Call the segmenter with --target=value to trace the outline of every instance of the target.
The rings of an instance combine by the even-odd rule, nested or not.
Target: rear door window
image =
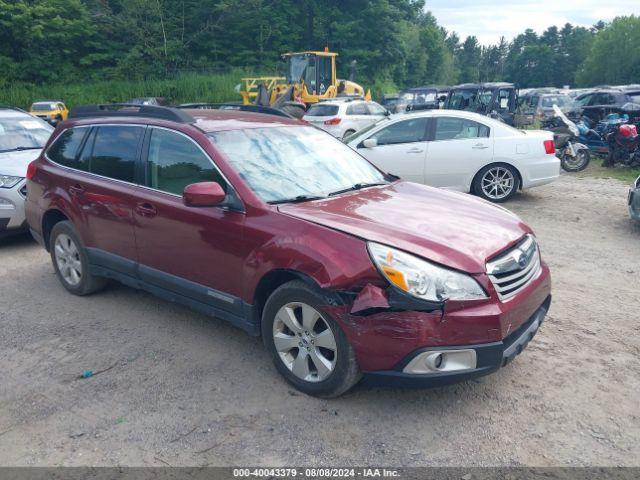
[[[145,129],[143,126],[134,126],[117,125],[112,126],[97,126],[91,150],[83,153],[89,163],[89,171],[97,175],[118,180],[134,183],[135,179],[135,166]],[[88,142],[87,147],[91,147]]]
[[[91,128],[70,128],[62,133],[49,148],[46,154],[49,159],[60,165],[83,171],[89,171],[88,163],[78,158],[79,149],[85,136]]]
[[[221,175],[208,156],[199,147],[195,142],[181,134],[169,130],[154,128],[151,134],[146,170],[147,186],[156,190],[177,195],[182,195],[185,187],[190,184],[213,181],[218,182],[226,191],[226,183]]]
[[[435,131],[434,138],[436,141],[443,140],[450,140],[489,137],[489,127],[474,121],[466,119],[451,117],[440,117],[435,119]]]
[[[347,111],[347,115],[369,115],[369,112],[365,103],[356,103],[358,104],[353,104],[348,106]]]

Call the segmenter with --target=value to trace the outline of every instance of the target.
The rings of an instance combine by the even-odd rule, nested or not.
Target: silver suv
[[[44,121],[19,109],[0,106],[0,238],[9,234],[27,231],[27,225],[25,220],[24,203],[26,196],[26,172],[29,163],[38,157],[43,147],[53,131],[53,127]]]

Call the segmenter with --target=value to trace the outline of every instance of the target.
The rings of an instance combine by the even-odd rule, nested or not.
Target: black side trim
[[[113,279],[131,287],[145,290],[163,299],[184,305],[205,314],[223,319],[255,336],[259,336],[260,332],[259,322],[255,322],[254,306],[245,302],[241,299],[232,295],[212,289],[208,287],[137,263],[131,260],[96,248],[86,247],[90,265],[90,272],[95,275]]]
[[[141,264],[138,267],[139,278],[144,282],[189,298],[202,303],[211,305],[219,309],[231,312],[236,315],[242,315],[242,301],[237,297],[210,288],[174,275],[163,272]]]
[[[107,252],[103,250],[91,247],[85,247],[89,260],[90,264],[99,266],[119,272],[132,277],[137,277],[137,263],[129,259]]]

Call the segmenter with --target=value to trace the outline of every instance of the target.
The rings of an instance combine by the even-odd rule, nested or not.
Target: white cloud
[[[509,40],[529,27],[540,34],[551,25],[561,26],[567,23],[589,27],[600,20],[609,21],[615,17],[623,15],[640,14],[640,1],[608,3],[603,0],[584,0],[580,1],[564,0],[542,0],[535,2],[516,0],[505,2],[482,0],[475,1],[469,0],[456,1],[446,0],[427,0],[426,9],[431,11],[437,19],[439,24],[443,26],[449,31],[456,31],[461,38],[474,34],[482,44],[496,43],[502,35]]]

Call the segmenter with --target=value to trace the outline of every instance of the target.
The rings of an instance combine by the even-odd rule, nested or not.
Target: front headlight
[[[23,177],[12,176],[6,175],[1,175],[0,173],[0,188],[11,188],[18,184],[22,179]]]
[[[394,285],[404,291],[414,296],[428,301],[439,302],[449,299],[456,300],[474,300],[488,298],[481,286],[471,276],[441,267],[404,252],[376,243],[368,242],[368,250],[374,262],[383,275]]]

